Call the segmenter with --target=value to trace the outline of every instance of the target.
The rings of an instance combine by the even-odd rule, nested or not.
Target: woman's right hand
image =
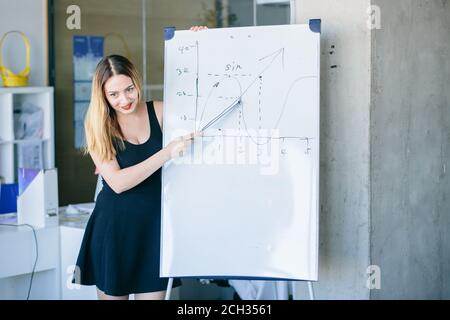
[[[193,133],[179,137],[171,141],[165,148],[168,152],[170,158],[168,159],[174,159],[180,157],[181,157],[186,154],[187,148],[192,144],[193,140],[195,137],[200,135],[201,134],[195,132]]]
[[[209,28],[206,26],[192,26],[190,29],[190,31],[194,31],[195,32],[203,30],[207,30]]]

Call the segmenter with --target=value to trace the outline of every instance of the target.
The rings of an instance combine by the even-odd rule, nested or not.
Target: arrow
[[[282,48],[278,50],[277,50],[274,52],[264,57],[259,59],[258,61],[261,61],[274,55],[275,55],[274,59],[271,61],[273,62],[277,56],[281,54],[282,60],[282,65],[284,70],[284,50],[286,49]]]

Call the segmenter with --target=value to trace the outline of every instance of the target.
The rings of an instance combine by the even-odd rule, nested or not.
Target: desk
[[[38,258],[29,299],[96,299],[95,287],[84,287],[78,288],[70,283],[67,270],[73,269],[89,215],[73,216],[69,217],[64,214],[64,208],[61,208],[59,217],[48,218],[44,228],[35,228],[38,245]],[[0,300],[7,299],[26,299],[30,282],[32,269],[35,261],[36,253],[33,231],[28,226],[13,227],[0,225]],[[0,216],[0,223],[16,223],[15,219],[6,219]]]
[[[35,260],[36,254],[35,242],[33,232],[29,227],[24,226],[18,227],[4,226],[0,226],[0,299],[26,299],[32,271]],[[59,253],[59,232],[58,217],[50,218],[48,225],[44,228],[35,228],[38,245],[38,259],[35,271],[32,288],[30,295],[30,299],[60,299],[59,272],[60,268]],[[15,223],[10,219],[0,219],[0,223]]]

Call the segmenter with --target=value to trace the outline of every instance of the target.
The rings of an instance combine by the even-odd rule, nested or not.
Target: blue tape
[[[321,19],[310,19],[309,24],[310,30],[317,33],[321,33]]]
[[[176,27],[172,26],[168,27],[165,27],[164,30],[164,38],[165,40],[169,40],[173,38],[174,36],[174,32],[175,34]]]

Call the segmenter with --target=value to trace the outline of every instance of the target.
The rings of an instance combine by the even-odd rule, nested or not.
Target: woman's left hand
[[[190,29],[190,31],[194,31],[194,32],[203,30],[207,30],[209,28],[205,26],[192,26]]]

